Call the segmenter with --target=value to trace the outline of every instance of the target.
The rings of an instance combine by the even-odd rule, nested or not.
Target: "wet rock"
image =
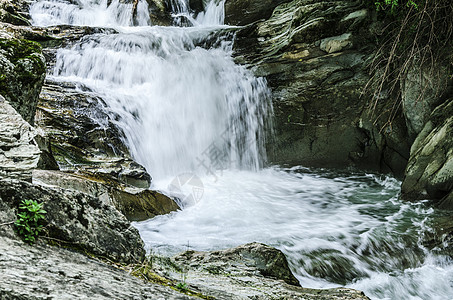
[[[10,23],[17,25],[30,25],[28,12],[29,6],[29,1],[19,0],[0,0],[0,22]]]
[[[259,20],[266,19],[270,17],[275,7],[282,3],[291,1],[289,0],[264,0],[227,0],[225,3],[225,24],[232,25],[246,25],[254,22]]]
[[[232,265],[242,265],[243,269],[253,268],[259,271],[262,276],[269,277],[282,280],[291,285],[299,286],[299,282],[290,271],[287,260],[281,251],[260,243],[251,243],[223,251],[203,252],[188,251],[174,258],[176,262],[182,262],[196,268],[209,265],[212,266],[219,264],[219,268],[226,269]]]
[[[166,214],[179,209],[175,201],[157,191],[152,190],[129,187],[116,182],[107,182],[99,178],[92,177],[88,174],[76,174],[52,171],[35,170],[33,173],[33,183],[38,185],[59,187],[67,190],[71,190],[86,193],[95,197],[100,197],[112,204],[130,221],[142,221],[159,215]]]
[[[169,261],[164,259],[153,259],[153,267],[158,272],[179,280],[182,272],[188,287],[200,290],[204,294],[220,299],[368,299],[363,293],[351,289],[341,288],[321,290],[302,288],[290,271],[285,257],[279,250],[259,243],[251,243],[223,251],[203,252],[188,251],[173,258]]]
[[[148,3],[149,11],[151,22],[154,25],[167,26],[171,24],[171,14],[170,10],[166,1],[160,0],[146,0]]]
[[[453,99],[450,98],[441,105],[436,108],[432,113],[427,123],[417,137],[411,148],[411,157],[407,166],[404,180],[402,186],[402,197],[409,200],[420,199],[431,199],[441,208],[453,209],[453,103]]]
[[[192,297],[186,296],[167,287],[152,283],[145,282],[111,266],[92,260],[81,254],[51,246],[40,244],[29,246],[20,241],[0,236],[0,283],[0,297],[5,300],[14,299],[125,299],[192,299]]]
[[[16,111],[1,95],[0,97],[0,176],[14,177],[26,180],[31,181],[31,171],[37,167],[41,152],[35,140],[37,133]]]
[[[57,83],[47,82],[41,93],[36,116],[36,126],[46,134],[50,140],[52,152],[61,170],[76,172],[81,171],[93,177],[100,178],[107,182],[112,181],[147,189],[150,185],[151,178],[145,169],[131,158],[127,147],[124,143],[124,134],[114,123],[113,115],[109,111],[105,103],[99,98],[91,94],[89,90],[85,92],[76,90],[74,86]]]
[[[145,254],[144,245],[137,230],[130,225],[129,221],[110,204],[103,201],[102,197],[94,197],[87,194],[55,188],[34,185],[24,181],[8,179],[0,179],[0,197],[3,207],[16,212],[21,200],[27,199],[36,200],[44,203],[44,208],[47,212],[45,229],[50,240],[62,246],[125,263],[139,262],[143,260]]]
[[[19,39],[14,39],[3,35],[4,38],[0,38],[0,92],[26,121],[33,125],[38,96],[45,77],[45,60],[40,45],[35,42]]]

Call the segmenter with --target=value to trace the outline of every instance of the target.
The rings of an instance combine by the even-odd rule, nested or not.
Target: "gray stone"
[[[194,298],[182,294],[168,287],[144,281],[130,275],[123,271],[95,260],[90,259],[81,254],[43,244],[29,246],[20,241],[0,236],[0,292],[0,298],[5,300],[20,299],[87,299],[190,299]]]
[[[402,81],[402,96],[403,110],[410,136],[413,140],[422,130],[429,118],[440,96],[447,88],[449,74],[447,68],[440,66],[435,66],[433,71],[426,67],[416,65],[409,69],[406,75]]]
[[[346,33],[339,36],[326,38],[321,41],[320,45],[320,49],[328,53],[340,52],[341,51],[352,47],[351,34],[352,33]]]
[[[114,123],[114,115],[108,111],[107,105],[99,98],[92,95],[89,91],[85,93],[76,90],[70,84],[46,82],[42,90],[36,114],[36,127],[45,134],[50,141],[51,150],[61,170],[69,172],[82,172],[93,178],[97,178],[103,181],[134,186],[141,188],[146,188],[150,187],[151,178],[145,168],[133,160],[130,155],[127,147],[124,143],[124,134]]]

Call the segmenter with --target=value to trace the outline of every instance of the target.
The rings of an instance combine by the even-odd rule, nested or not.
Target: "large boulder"
[[[144,245],[139,235],[138,230],[131,226],[129,221],[107,201],[101,197],[94,197],[84,193],[34,185],[24,181],[9,179],[0,179],[0,202],[3,208],[2,213],[10,218],[6,220],[15,221],[15,215],[22,200],[29,199],[44,203],[44,208],[47,212],[45,231],[48,240],[62,246],[94,255],[125,263],[141,262],[145,255]],[[12,236],[12,234],[7,232],[2,234]]]
[[[176,262],[182,263],[193,268],[202,268],[215,269],[219,272],[225,272],[230,269],[233,265],[239,270],[246,272],[251,269],[258,270],[261,275],[265,277],[269,277],[282,280],[287,283],[292,285],[299,286],[299,282],[290,271],[287,260],[283,253],[279,250],[261,243],[249,243],[238,247],[220,251],[206,252],[202,252],[188,251],[174,258]]]
[[[409,155],[409,144],[403,141],[407,132],[403,117],[398,118],[391,124],[387,122],[387,115],[379,113],[393,104],[387,99],[382,99],[378,105],[379,111],[368,110],[373,96],[363,92],[370,79],[367,67],[374,57],[375,43],[373,13],[358,2],[336,0],[332,1],[295,0],[278,5],[274,10],[270,18],[239,30],[235,45],[236,61],[247,65],[253,69],[256,75],[265,77],[272,91],[275,116],[275,139],[270,141],[268,149],[268,157],[273,164],[297,164],[320,167],[340,167],[355,166],[402,174]]]

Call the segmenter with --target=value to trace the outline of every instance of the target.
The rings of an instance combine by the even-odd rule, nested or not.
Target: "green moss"
[[[16,63],[20,59],[28,58],[33,54],[42,52],[42,49],[39,43],[23,39],[0,39],[0,49],[6,52],[4,54],[11,62]]]

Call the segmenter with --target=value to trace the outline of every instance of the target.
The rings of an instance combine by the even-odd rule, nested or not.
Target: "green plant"
[[[180,290],[185,292],[188,291],[188,287],[186,283],[184,282],[179,282],[176,286],[176,288]]]
[[[40,233],[43,229],[43,225],[39,224],[46,218],[44,216],[47,212],[42,208],[43,204],[33,200],[22,200],[22,201],[19,207],[18,219],[16,220],[15,224],[18,234],[22,237],[24,241],[31,244],[35,242]]]
[[[402,2],[406,2],[406,7],[412,7],[416,9],[418,9],[418,4],[413,0],[376,0],[375,4],[376,8],[377,11],[386,10],[390,8],[391,15],[396,13],[399,6]]]

